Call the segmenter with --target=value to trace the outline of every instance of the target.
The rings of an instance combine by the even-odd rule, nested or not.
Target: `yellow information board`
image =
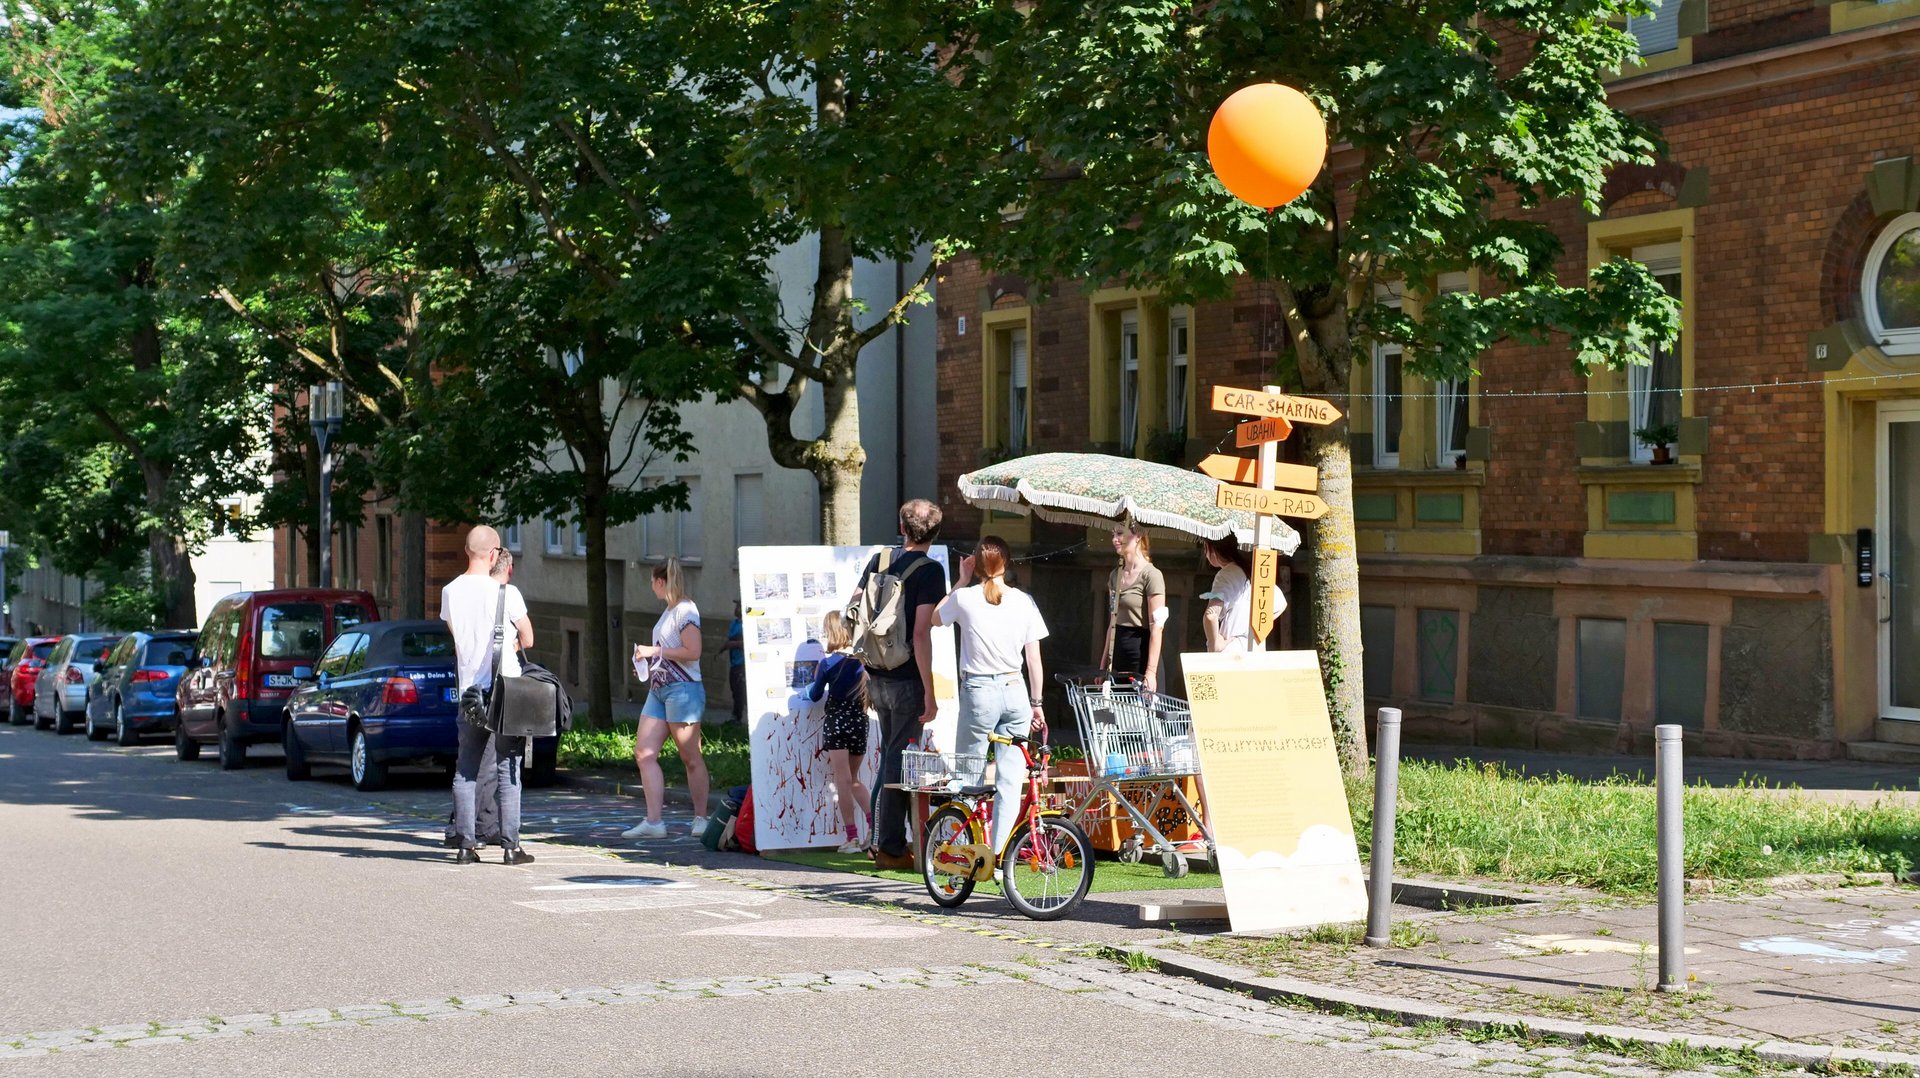
[[[1190,653],[1182,656],[1209,822],[1216,843],[1231,927],[1234,932],[1269,931],[1366,918],[1367,898],[1343,781],[1315,652],[1290,652]]]

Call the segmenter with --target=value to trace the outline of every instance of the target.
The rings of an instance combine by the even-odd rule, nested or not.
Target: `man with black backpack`
[[[934,694],[931,634],[934,610],[948,592],[946,571],[926,554],[943,520],[939,508],[925,499],[906,502],[898,512],[902,547],[877,553],[866,565],[847,615],[855,628],[855,648],[868,670],[868,701],[879,719],[881,735],[881,789],[877,812],[874,860],[883,869],[912,870],[917,866],[908,852],[906,827],[907,799],[897,786],[902,780],[901,754],[934,719],[938,708]]]

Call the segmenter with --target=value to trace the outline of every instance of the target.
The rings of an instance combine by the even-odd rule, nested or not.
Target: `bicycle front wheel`
[[[1064,816],[1043,816],[1035,824],[1023,823],[1015,830],[1000,868],[1005,895],[1020,913],[1034,920],[1055,920],[1067,916],[1083,902],[1092,882],[1094,870],[1093,847],[1083,830]]]
[[[920,848],[921,873],[929,895],[942,908],[958,908],[971,894],[976,883],[970,873],[955,874],[937,863],[937,855],[943,845],[963,846],[972,842],[972,829],[967,815],[957,805],[948,805],[935,812],[928,822]]]

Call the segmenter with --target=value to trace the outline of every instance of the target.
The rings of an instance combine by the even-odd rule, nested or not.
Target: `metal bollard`
[[[1686,986],[1684,947],[1684,909],[1682,727],[1675,725],[1655,726],[1658,875],[1658,990],[1665,992],[1685,992]]]
[[[1371,947],[1389,947],[1394,856],[1394,833],[1397,799],[1399,753],[1402,711],[1396,708],[1380,708],[1377,714],[1376,750],[1376,781],[1374,803],[1368,924],[1364,942]]]

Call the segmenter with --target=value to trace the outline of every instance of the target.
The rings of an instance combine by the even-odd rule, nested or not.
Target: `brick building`
[[[1615,254],[1642,260],[1684,303],[1682,336],[1647,367],[1578,377],[1563,346],[1498,346],[1469,384],[1432,384],[1403,373],[1391,348],[1358,365],[1348,410],[1355,457],[1367,696],[1406,710],[1411,733],[1454,742],[1596,751],[1647,747],[1655,722],[1679,722],[1707,753],[1919,760],[1920,669],[1920,205],[1920,1],[1684,0],[1634,24],[1644,62],[1611,86],[1614,104],[1659,126],[1669,144],[1665,159],[1612,176],[1598,219],[1569,204],[1547,211],[1566,244],[1560,278],[1573,281]],[[1042,555],[1029,581],[1057,624],[1053,662],[1095,659],[1111,559],[1102,536],[1009,517],[984,520],[953,493],[955,477],[990,457],[1030,450],[1095,450],[1194,462],[1230,429],[1203,406],[1214,384],[1257,386],[1273,352],[1276,316],[1259,286],[1244,281],[1230,301],[1172,308],[1149,292],[1057,289],[1037,302],[1022,279],[991,276],[965,257],[954,261],[940,287],[940,480],[954,538],[987,527]],[[1194,596],[1208,577],[1191,548],[1155,551],[1173,592],[1168,652],[1199,646]],[[1674,460],[1661,464],[1633,432],[1671,425]],[[1423,290],[1477,287],[1462,273],[1406,290],[1410,314]]]

